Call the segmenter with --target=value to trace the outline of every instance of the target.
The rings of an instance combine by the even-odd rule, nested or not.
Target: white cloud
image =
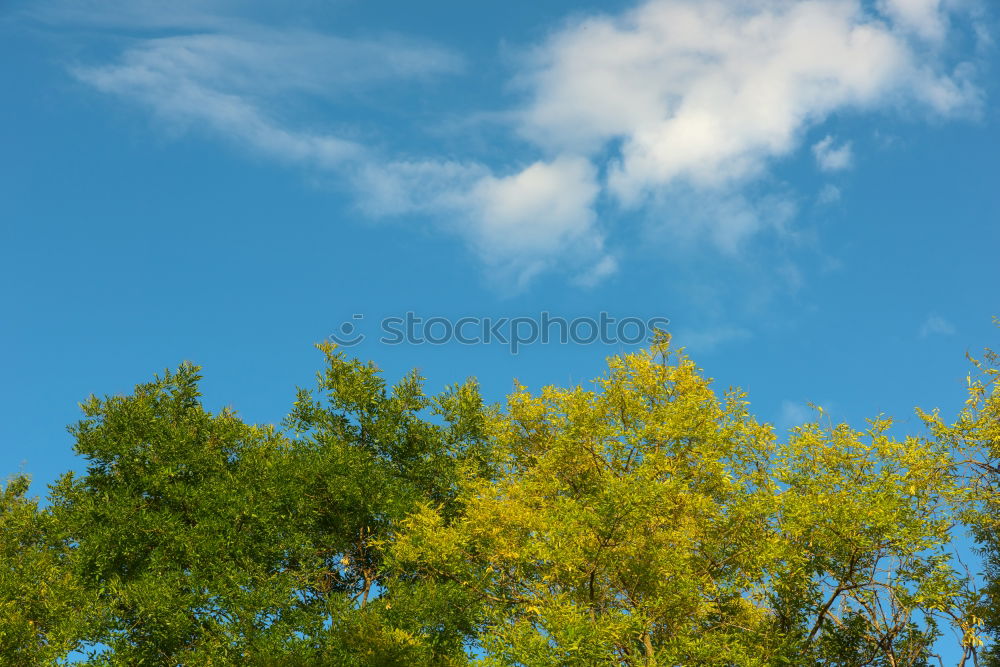
[[[211,27],[231,27],[234,22],[232,18],[223,18],[223,14],[230,9],[235,9],[236,2],[229,0],[172,0],[167,12],[162,2],[154,0],[39,0],[32,3],[24,10],[27,16],[48,23],[83,25],[90,27],[115,29],[119,28],[132,29],[194,28],[202,30]],[[244,0],[245,7],[251,0]]]
[[[816,411],[805,403],[787,400],[783,400],[781,405],[780,414],[778,420],[778,429],[781,431],[787,431],[792,428],[812,422],[816,420]]]
[[[818,404],[787,400],[783,400],[781,406],[777,424],[778,430],[786,432],[793,428],[807,424],[826,421],[837,409],[837,405],[829,401]]]
[[[584,284],[613,274],[618,261],[606,251],[607,222],[599,216],[643,209],[674,234],[694,240],[706,239],[723,252],[736,253],[761,232],[785,230],[796,210],[794,195],[765,186],[773,163],[800,150],[808,131],[839,111],[890,111],[899,106],[945,116],[973,108],[979,99],[967,66],[950,67],[939,49],[924,49],[926,41],[946,38],[957,0],[808,0],[650,0],[620,14],[595,14],[564,25],[524,58],[516,82],[528,94],[523,104],[505,116],[529,146],[497,167],[473,155],[445,159],[429,155],[403,159],[357,138],[357,132],[321,130],[295,119],[302,99],[321,98],[326,106],[346,105],[373,86],[461,73],[464,59],[444,48],[397,37],[345,38],[297,28],[268,27],[259,15],[273,10],[258,2],[183,0],[169,11],[149,0],[61,0],[39,6],[37,17],[136,31],[133,39],[114,62],[74,67],[76,77],[98,90],[138,102],[172,125],[203,127],[233,143],[276,160],[330,171],[354,192],[359,207],[373,216],[423,214],[465,241],[486,264],[519,284],[554,265],[570,270]],[[854,158],[849,140],[836,145],[829,136],[812,147],[824,170],[846,169]]]
[[[338,97],[354,89],[388,81],[455,73],[464,67],[463,60],[457,54],[434,45],[420,44],[399,38],[367,39],[343,38],[300,29],[283,29],[252,27],[229,33],[203,33],[149,39],[124,53],[119,67],[152,71],[187,79],[222,90],[242,93],[262,100],[288,91]]]
[[[851,166],[853,158],[851,143],[847,142],[837,146],[834,145],[834,140],[832,136],[828,135],[812,146],[812,151],[819,167],[824,171],[837,171],[846,169]]]
[[[574,282],[579,285],[585,287],[592,287],[617,272],[619,267],[617,259],[609,255],[605,255],[594,265],[576,276]]]
[[[608,165],[608,190],[626,208],[649,204],[667,189],[683,185],[710,206],[741,198],[744,185],[765,175],[770,164],[800,148],[806,130],[842,110],[887,110],[909,104],[936,114],[953,114],[973,107],[979,99],[963,68],[951,71],[910,40],[914,21],[946,28],[947,16],[940,10],[929,17],[895,0],[891,15],[873,15],[860,0],[813,0],[807,3],[777,0],[650,0],[623,14],[597,15],[578,20],[556,33],[535,52],[519,81],[531,98],[519,115],[519,133],[551,152],[602,154],[611,148],[614,156]],[[713,233],[723,247],[731,247],[750,231],[768,226],[745,215],[730,216],[729,233]],[[852,159],[849,143],[838,147],[827,145],[820,164],[829,169],[846,168]]]
[[[944,38],[948,25],[948,17],[941,0],[879,0],[878,5],[879,11],[891,19],[903,29],[913,32],[925,40],[938,41]]]
[[[537,253],[547,255],[579,241],[590,239],[595,219],[593,204],[599,190],[593,165],[584,159],[562,157],[551,163],[537,162],[512,175],[498,178],[491,175],[480,180],[467,196],[470,209],[483,221],[476,233],[483,248],[513,254]]]
[[[204,126],[226,139],[275,159],[296,163],[305,163],[319,167],[333,167],[359,155],[363,150],[357,143],[337,137],[288,129],[266,116],[256,104],[241,95],[223,91],[177,74],[148,67],[123,65],[98,68],[78,68],[75,73],[79,79],[104,92],[126,96],[147,105],[162,119],[172,124]]]
[[[605,254],[603,234],[597,225],[593,202],[599,191],[595,169],[589,161],[578,158],[563,157],[550,162],[537,162],[507,175],[499,176],[479,163],[415,162],[381,162],[370,159],[355,176],[354,185],[364,210],[374,216],[404,215],[410,213],[423,213],[434,217],[442,227],[465,239],[500,281],[521,288],[539,273],[562,261],[572,267],[591,265],[586,274],[597,280],[613,273],[615,260]]]
[[[201,33],[143,40],[125,51],[116,63],[98,66],[77,66],[72,70],[76,77],[103,92],[115,94],[144,104],[162,119],[172,124],[203,126],[228,139],[278,160],[329,168],[360,158],[365,151],[357,142],[326,133],[311,132],[277,121],[279,107],[290,98],[306,95],[342,97],[358,89],[386,81],[451,73],[462,67],[461,59],[438,47],[414,44],[401,39],[355,40],[332,37],[308,31],[259,28],[240,28],[230,33]]]
[[[724,344],[751,338],[753,334],[747,329],[742,327],[727,325],[721,325],[699,330],[679,330],[674,337],[675,343],[694,353],[706,353],[715,349]]]
[[[956,333],[956,329],[952,323],[945,319],[937,315],[931,314],[924,321],[921,325],[919,331],[920,338],[924,338],[934,335],[952,335]]]
[[[838,202],[842,197],[842,192],[837,186],[830,184],[825,184],[822,188],[817,196],[817,202],[821,205],[828,205]]]
[[[609,275],[609,265],[603,262],[603,238],[596,228],[593,204],[599,190],[593,165],[587,159],[564,157],[548,162],[538,162],[508,175],[497,175],[480,163],[434,160],[402,161],[384,157],[358,142],[327,133],[314,133],[275,120],[274,99],[286,94],[335,96],[383,80],[447,73],[456,70],[461,60],[436,47],[415,46],[398,40],[386,42],[344,40],[302,31],[256,30],[235,35],[201,34],[147,40],[124,53],[117,64],[75,68],[76,77],[97,89],[139,101],[168,123],[204,127],[232,142],[276,160],[339,172],[353,185],[361,208],[374,216],[426,213],[466,240],[500,278],[521,285],[566,255],[600,268],[591,275]]]
[[[373,217],[399,216],[411,213],[429,213],[442,210],[468,208],[462,196],[484,179],[491,176],[491,172],[484,165],[474,162],[460,162],[438,161],[429,159],[420,161],[380,160],[371,157],[356,166],[348,176],[351,186],[358,194],[358,207],[364,212]]]
[[[707,243],[717,252],[734,257],[740,255],[752,239],[765,232],[785,233],[799,209],[795,198],[783,191],[764,194],[745,193],[737,189],[722,189],[707,193],[695,187],[677,184],[664,186],[652,196],[646,206],[649,212],[648,233],[655,238],[664,238],[677,247],[690,252]]]
[[[522,115],[522,132],[539,143],[558,148],[594,148],[613,138],[625,141],[614,187],[621,195],[681,177],[705,184],[715,184],[757,172],[765,159],[793,151],[802,130],[840,108],[889,104],[908,96],[945,113],[967,102],[960,82],[926,67],[895,28],[865,13],[860,2],[845,0],[790,2],[783,0],[653,0],[619,16],[598,16],[577,22],[553,37],[536,55],[534,68],[523,80],[533,91],[533,102]],[[944,100],[926,92],[939,88],[953,90],[953,97]]]

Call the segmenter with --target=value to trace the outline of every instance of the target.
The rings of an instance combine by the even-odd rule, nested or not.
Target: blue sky
[[[965,353],[1000,344],[991,316],[1000,315],[1000,129],[996,8],[975,0],[653,0],[643,3],[299,2],[292,6],[250,1],[12,0],[0,7],[0,267],[2,274],[0,468],[33,474],[39,494],[62,471],[81,468],[65,431],[86,395],[122,392],[185,359],[203,365],[208,406],[234,405],[248,421],[279,422],[290,406],[296,385],[310,385],[322,357],[311,347],[351,320],[369,337],[350,352],[376,361],[392,378],[419,366],[433,390],[475,374],[489,399],[501,399],[516,377],[531,387],[584,382],[601,372],[605,357],[630,346],[533,344],[512,356],[504,345],[385,345],[378,343],[378,319],[413,312],[424,317],[598,316],[668,317],[674,337],[719,384],[744,386],[758,415],[783,429],[810,416],[808,401],[855,425],[881,412],[897,416],[902,430],[920,430],[911,410],[917,405],[953,414],[964,398]]]
[[[996,8],[974,0],[652,1],[641,3],[300,2],[291,9],[263,2],[14,1],[0,8],[0,192],[3,374],[0,464],[9,474],[22,469],[43,485],[68,468],[80,468],[65,430],[88,393],[118,393],[185,359],[204,365],[206,404],[235,406],[249,421],[277,422],[289,408],[296,385],[310,385],[321,358],[312,347],[358,313],[370,335],[385,316],[563,316],[668,317],[675,337],[720,385],[746,387],[757,414],[783,428],[807,416],[807,401],[855,424],[884,411],[914,430],[913,405],[954,412],[963,399],[966,352],[1000,344],[990,317],[1000,314],[1000,129]],[[516,377],[529,386],[586,382],[621,345],[533,345],[513,357],[504,345],[385,346],[373,334],[351,352],[375,360],[392,377],[419,366],[433,390],[475,374],[491,399],[500,399]]]
[[[997,251],[999,212],[996,17],[984,3],[935,1],[703,2],[484,4],[301,3],[293,12],[260,3],[96,1],[7,3],[0,16],[4,104],[0,106],[4,377],[3,466],[47,481],[75,463],[63,428],[88,392],[115,393],[187,358],[205,366],[207,403],[235,405],[250,420],[280,420],[297,384],[308,384],[320,358],[311,346],[360,313],[370,335],[383,316],[532,316],[544,310],[563,316],[669,317],[676,338],[720,384],[746,387],[760,415],[783,426],[803,416],[806,401],[822,403],[836,417],[853,421],[885,411],[909,421],[913,405],[953,410],[962,398],[966,351],[997,343],[990,317],[999,313]],[[513,357],[504,346],[384,346],[373,335],[351,351],[380,363],[392,377],[417,365],[434,388],[476,374],[490,397],[501,397],[515,376],[530,385],[586,381],[618,347],[536,345]]]
[[[960,0],[693,2],[601,3],[299,3],[279,11],[264,2],[43,1],[6,3],[0,14],[0,143],[3,297],[2,468],[30,472],[41,484],[76,466],[64,427],[78,417],[77,402],[90,393],[117,393],[186,358],[204,366],[206,402],[234,406],[249,420],[275,422],[287,411],[295,386],[309,384],[321,358],[311,347],[359,313],[367,340],[350,351],[375,361],[393,377],[418,366],[434,389],[475,374],[490,398],[500,398],[516,377],[530,386],[586,382],[621,345],[534,345],[513,356],[503,345],[385,346],[377,341],[377,321],[385,316],[562,316],[669,317],[674,336],[722,387],[746,387],[758,414],[783,428],[807,415],[810,400],[852,423],[885,411],[912,425],[913,405],[954,411],[961,401],[966,351],[996,344],[1000,226],[997,16],[986,3]]]

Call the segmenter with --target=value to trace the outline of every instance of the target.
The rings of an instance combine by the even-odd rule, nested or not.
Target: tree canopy
[[[12,476],[0,495],[0,663],[14,665],[83,663],[95,665],[821,665],[902,667],[940,664],[936,648],[949,642],[964,664],[999,665],[1000,656],[990,650],[1000,638],[1000,374],[995,354],[974,362],[966,405],[954,420],[918,410],[926,430],[898,436],[890,419],[879,415],[860,430],[822,415],[783,434],[754,418],[743,391],[716,392],[702,371],[662,335],[646,350],[611,358],[606,373],[587,387],[548,387],[535,394],[519,384],[502,405],[487,405],[473,380],[428,397],[416,372],[391,385],[374,365],[349,358],[331,345],[320,345],[326,361],[313,390],[301,390],[281,426],[248,425],[231,409],[211,414],[201,403],[199,368],[188,363],[136,387],[130,395],[87,399],[81,421],[70,428],[86,472],[64,474],[42,502],[29,496],[26,477]],[[967,532],[977,541],[983,577],[968,560]]]

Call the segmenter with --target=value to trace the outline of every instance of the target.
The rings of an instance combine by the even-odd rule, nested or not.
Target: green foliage
[[[366,654],[371,664],[447,663],[453,655],[464,656],[463,642],[471,627],[465,617],[452,609],[465,607],[463,591],[435,583],[385,574],[381,545],[418,500],[449,503],[450,476],[466,450],[476,451],[475,432],[480,406],[474,384],[459,388],[439,399],[444,427],[417,416],[435,403],[424,396],[416,375],[387,389],[375,368],[346,360],[327,347],[328,369],[321,375],[317,397],[302,390],[288,421],[293,435],[244,424],[231,411],[212,416],[199,404],[197,367],[187,365],[135,390],[134,395],[91,399],[83,406],[85,417],[72,431],[89,468],[83,477],[65,476],[52,491],[53,515],[73,541],[70,571],[98,597],[98,619],[80,639],[105,647],[91,658],[95,664],[270,664],[285,660],[359,665]]]
[[[86,639],[109,647],[99,662],[127,665],[233,662],[246,656],[273,654],[302,623],[305,611],[297,593],[305,573],[299,564],[309,556],[308,537],[294,517],[299,501],[289,492],[292,470],[286,463],[285,443],[272,429],[247,426],[229,411],[213,416],[198,403],[197,368],[185,364],[175,373],[141,386],[129,397],[92,398],[83,405],[85,417],[73,430],[77,452],[89,462],[86,476],[66,475],[52,491],[53,511],[75,541],[72,562],[76,575],[99,596],[101,623]]]
[[[10,480],[0,492],[0,653],[4,665],[25,666],[50,664],[73,649],[76,639],[83,631],[83,610],[91,601],[67,565],[69,545],[65,538],[63,529],[49,512],[39,510],[37,503],[25,497],[29,485],[27,477],[19,476]]]
[[[71,429],[87,472],[66,475],[53,487],[45,508],[27,497],[27,479],[14,477],[0,495],[0,663],[15,665],[59,664],[74,650],[93,665],[815,665],[919,667],[931,663],[934,642],[954,631],[967,658],[987,658],[985,639],[998,630],[1000,408],[994,362],[970,386],[970,401],[954,425],[922,412],[929,435],[894,438],[890,419],[876,418],[862,432],[818,417],[782,438],[751,416],[745,394],[735,389],[719,396],[698,368],[662,336],[650,351],[616,357],[592,387],[546,388],[536,395],[519,385],[503,406],[485,406],[473,381],[428,397],[417,373],[389,386],[375,366],[346,358],[332,346],[320,346],[326,362],[314,391],[300,390],[282,429],[248,425],[229,409],[213,415],[200,404],[198,367],[187,364],[122,396],[88,399],[82,420]],[[965,524],[980,538],[992,578],[982,593],[954,557],[954,535]]]

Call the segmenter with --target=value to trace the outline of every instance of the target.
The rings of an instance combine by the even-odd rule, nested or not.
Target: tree
[[[320,345],[326,360],[315,390],[301,390],[282,428],[245,424],[231,409],[212,414],[200,403],[198,368],[187,363],[124,396],[90,397],[73,434],[87,471],[59,479],[45,507],[27,497],[27,479],[15,477],[0,494],[0,652],[3,665],[59,664],[71,651],[84,652],[92,665],[815,665],[916,667],[929,664],[936,641],[952,628],[966,660],[984,657],[983,640],[999,629],[996,576],[980,596],[954,556],[956,528],[972,526],[984,547],[991,576],[1000,571],[997,542],[999,400],[992,366],[970,384],[970,401],[954,425],[923,412],[929,435],[894,437],[891,420],[876,417],[862,431],[818,417],[782,438],[751,416],[746,395],[737,389],[718,395],[694,363],[662,337],[647,351],[615,357],[593,387],[547,388],[535,395],[519,384],[503,406],[485,406],[473,381],[428,397],[416,372],[389,386],[377,368]]]
[[[465,662],[464,646],[472,634],[476,601],[461,587],[451,582],[389,570],[385,562],[385,549],[394,539],[402,521],[421,504],[433,504],[445,518],[455,513],[455,484],[460,468],[474,476],[489,477],[489,460],[482,428],[485,410],[475,383],[468,382],[432,399],[424,395],[421,377],[414,372],[390,388],[373,365],[347,359],[331,345],[323,345],[327,365],[314,392],[300,391],[287,425],[294,434],[292,467],[298,476],[292,486],[304,502],[296,516],[310,537],[318,581],[311,585],[308,598],[326,608],[317,618],[330,628],[325,634],[314,627],[312,648],[325,664],[449,664]]]
[[[936,413],[922,415],[935,436],[961,457],[971,496],[968,506],[962,517],[979,544],[984,567],[984,587],[976,597],[976,614],[961,623],[966,658],[983,658],[985,665],[1000,666],[1000,356],[987,348],[982,361],[969,357],[975,369],[967,376],[968,394],[965,405],[954,423],[949,424]],[[984,647],[984,639],[992,637],[992,647]],[[994,322],[1000,327],[1000,320]]]
[[[97,596],[100,622],[83,637],[90,645],[107,647],[95,652],[94,664],[150,665],[173,664],[234,664],[244,657],[273,655],[302,624],[303,612],[297,593],[305,574],[300,566],[308,543],[293,515],[296,507],[287,490],[286,442],[273,429],[247,426],[228,410],[213,416],[198,401],[198,368],[183,364],[177,371],[137,387],[132,396],[92,397],[82,406],[86,417],[73,430],[77,452],[89,463],[85,476],[64,475],[52,492],[53,514],[73,540],[72,565],[76,576]]]
[[[270,664],[291,659],[322,664],[448,664],[453,658],[464,659],[463,643],[470,629],[463,613],[466,595],[459,587],[402,576],[388,578],[382,565],[382,544],[417,501],[449,504],[451,470],[476,448],[480,401],[474,384],[464,385],[432,401],[424,396],[416,374],[388,389],[375,367],[349,360],[325,346],[328,367],[321,375],[318,396],[302,390],[287,424],[294,434],[245,424],[231,411],[210,415],[199,402],[197,366],[186,365],[136,389],[133,395],[91,399],[83,405],[86,418],[73,428],[77,452],[89,462],[85,476],[66,475],[53,491],[54,518],[72,539],[72,574],[87,585],[98,600],[100,622],[81,636],[87,645],[106,647],[93,653],[94,664]],[[444,424],[431,423],[418,414],[434,407]]]
[[[0,653],[4,664],[14,667],[51,664],[74,649],[87,618],[84,612],[92,602],[66,564],[71,548],[60,527],[50,512],[39,509],[37,502],[26,497],[30,481],[24,476],[15,476],[0,491]]]
[[[889,438],[887,420],[874,420],[866,433],[814,423],[798,428],[786,444],[778,444],[771,428],[752,419],[743,393],[732,390],[719,400],[691,361],[678,354],[670,364],[667,342],[661,342],[651,352],[615,357],[594,390],[547,388],[535,397],[521,387],[508,399],[507,410],[494,416],[490,428],[502,467],[496,479],[463,479],[458,499],[463,515],[451,521],[429,503],[410,518],[392,550],[398,568],[454,580],[485,602],[486,610],[479,638],[490,664],[770,665],[775,664],[924,665],[937,632],[934,609],[953,612],[965,583],[947,559],[948,529],[961,494],[947,449],[934,440]]]

